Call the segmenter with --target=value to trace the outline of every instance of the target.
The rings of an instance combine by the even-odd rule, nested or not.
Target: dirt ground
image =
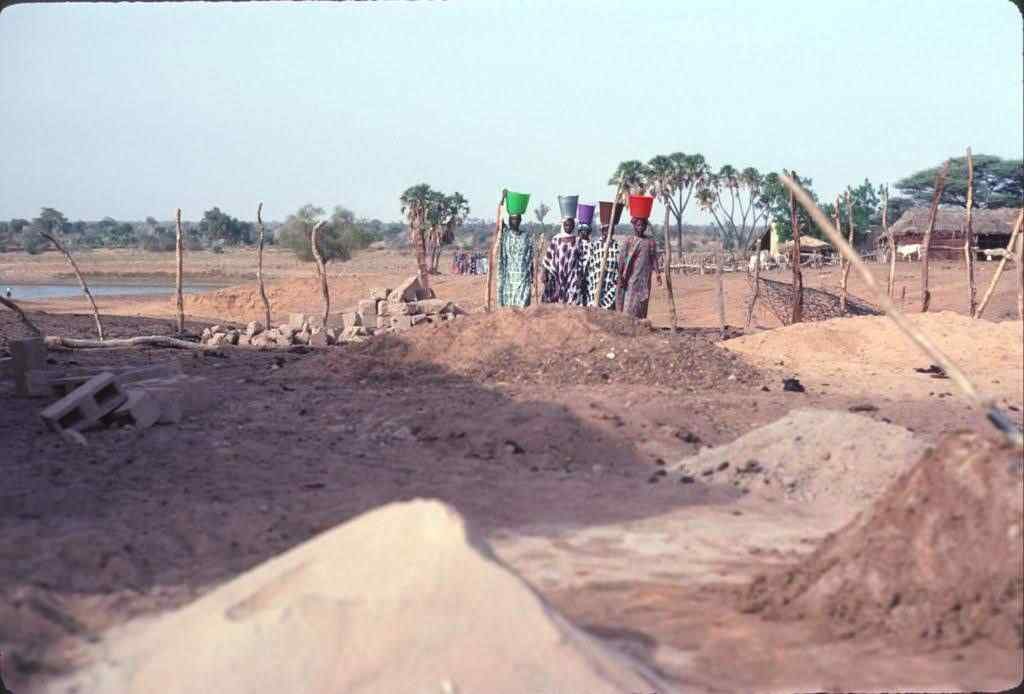
[[[802,409],[851,413],[917,438],[921,453],[958,429],[994,441],[994,429],[944,381],[913,370],[928,366],[892,338],[883,318],[851,319],[780,329],[766,317],[747,335],[719,346],[712,277],[676,278],[684,332],[674,336],[585,310],[548,308],[475,315],[394,338],[339,348],[278,353],[232,350],[216,355],[159,350],[51,351],[52,367],[178,361],[187,373],[205,376],[221,397],[215,409],[177,425],[89,432],[83,449],[48,432],[36,414],[45,401],[14,401],[11,381],[0,381],[0,398],[19,405],[0,410],[0,537],[0,648],[5,654],[4,680],[17,693],[40,691],[57,676],[91,661],[105,631],[134,617],[181,606],[306,539],[387,502],[427,497],[450,503],[483,533],[499,556],[577,626],[649,665],[684,692],[1005,689],[1022,680],[1021,649],[984,638],[925,646],[881,632],[836,635],[821,619],[781,620],[747,609],[738,595],[758,577],[795,566],[870,502],[860,494],[795,500],[768,484],[748,492],[715,476],[685,481],[669,469]],[[981,370],[973,374],[1019,424],[1023,405],[1021,323],[975,323],[952,314],[966,301],[959,270],[933,267],[933,315],[920,318],[952,356]],[[413,259],[380,250],[332,268],[332,301],[340,310],[374,286],[393,286],[414,269]],[[173,333],[170,300],[103,296],[100,302],[113,336]],[[251,285],[188,298],[193,329],[215,321],[251,319],[262,314]],[[271,295],[277,316],[318,307],[317,288],[293,260],[277,257]],[[47,334],[91,336],[92,321],[76,300],[24,303]],[[434,291],[473,312],[483,303],[483,278],[441,276]],[[726,276],[727,323],[743,325],[746,281],[741,275]],[[1006,275],[987,316],[1003,320],[1014,307],[1013,279]],[[0,311],[0,339],[24,333],[8,311]],[[917,266],[899,266],[911,306]],[[838,275],[807,273],[807,286],[828,286]],[[242,258],[203,260],[235,263],[222,279],[240,278]],[[660,292],[651,309],[655,325],[666,319]],[[805,392],[783,391],[782,379],[796,376]],[[861,478],[876,474],[872,457],[863,456]],[[890,477],[898,466],[889,459],[876,473]],[[814,455],[833,454],[823,442]],[[858,336],[856,349],[840,346]]]

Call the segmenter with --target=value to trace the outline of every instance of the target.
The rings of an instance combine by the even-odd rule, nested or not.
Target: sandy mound
[[[238,694],[262,691],[346,694],[394,692],[459,693],[590,692],[669,691],[664,683],[563,620],[524,582],[495,559],[486,543],[470,534],[458,513],[438,502],[418,501],[388,505],[359,517],[257,567],[179,611],[119,629],[108,637],[102,662],[49,690],[54,692],[87,691],[93,694],[160,692]]]
[[[753,493],[766,493],[799,502],[825,501],[847,510],[850,515],[877,497],[919,454],[922,446],[912,433],[901,427],[877,421],[861,415],[838,411],[799,409],[768,425],[756,429],[728,444],[705,450],[676,464],[675,470],[696,480],[710,484],[729,484]]]
[[[875,503],[839,532],[827,536],[823,544],[801,564],[778,575],[756,579],[745,596],[745,608],[777,618],[807,618],[821,620],[839,637],[889,633],[903,641],[943,645],[963,644],[977,638],[987,638],[1002,646],[1024,648],[1024,576],[1024,544],[1021,540],[1023,492],[1021,451],[998,446],[972,433],[951,434],[903,475]]]
[[[714,337],[693,333],[672,335],[651,329],[648,324],[619,313],[585,308],[545,305],[522,310],[507,310],[464,316],[455,321],[421,329],[393,339],[379,339],[307,360],[303,367],[316,372],[339,369],[339,363],[363,356],[373,358],[364,373],[393,373],[396,366],[429,365],[453,373],[484,381],[589,384],[619,383],[665,385],[692,389],[760,382],[759,373],[732,354],[714,344]]]

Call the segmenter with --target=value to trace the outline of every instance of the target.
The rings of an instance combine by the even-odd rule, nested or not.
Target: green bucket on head
[[[522,215],[526,211],[530,195],[516,192],[508,192],[506,198],[506,206],[507,212],[511,215]]]

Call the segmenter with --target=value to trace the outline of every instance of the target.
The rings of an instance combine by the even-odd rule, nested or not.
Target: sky
[[[531,208],[543,201],[557,210],[557,194],[579,194],[583,203],[613,196],[608,179],[618,162],[680,151],[703,154],[715,169],[724,164],[767,171],[788,168],[810,178],[825,201],[849,184],[891,182],[972,148],[974,152],[1020,158],[1024,149],[1024,74],[1021,15],[1009,0],[769,0],[508,0],[450,0],[446,2],[15,5],[0,14],[0,219],[36,216],[41,206],[56,207],[71,219],[171,219],[177,206],[193,221],[214,205],[241,219],[253,219],[260,200],[267,220],[281,220],[305,203],[347,206],[360,216],[399,220],[399,194],[421,181],[446,192],[458,190],[470,199],[471,215],[493,219],[502,188],[531,193]],[[689,222],[711,221],[691,204]]]

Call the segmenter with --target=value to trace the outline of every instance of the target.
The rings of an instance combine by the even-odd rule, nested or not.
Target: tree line
[[[676,243],[683,248],[683,215],[694,200],[700,211],[711,218],[711,229],[725,248],[745,249],[771,224],[777,225],[782,239],[792,238],[792,222],[789,195],[781,183],[778,172],[763,173],[753,167],[739,169],[727,164],[715,171],[701,154],[676,153],[655,156],[647,161],[629,160],[620,163],[609,180],[609,185],[617,186],[627,194],[651,194],[666,206],[669,218],[675,223]],[[900,179],[893,186],[900,194],[889,198],[887,186],[873,184],[866,178],[860,183],[848,185],[842,195],[819,206],[831,219],[837,216],[845,227],[852,215],[858,241],[881,222],[883,202],[888,197],[888,219],[894,221],[909,207],[929,204],[934,192],[934,181],[941,164]],[[972,207],[989,209],[1020,205],[1024,194],[1024,161],[1006,160],[990,155],[975,155],[974,160],[975,190]],[[967,167],[966,157],[950,158],[949,174],[939,204],[966,207]],[[823,234],[802,208],[797,208],[797,220],[801,233],[823,238]],[[813,178],[798,174],[801,184],[816,202],[821,202],[813,189]]]
[[[44,234],[56,235],[69,249],[80,250],[104,248],[135,248],[148,251],[174,252],[176,240],[176,225],[174,221],[159,221],[151,216],[142,221],[121,221],[108,217],[98,221],[72,221],[56,208],[44,207],[34,219],[16,218],[0,222],[0,251],[23,250],[31,254],[41,253],[51,247]],[[378,241],[395,242],[402,237],[405,227],[402,223],[356,217],[352,211],[342,206],[335,206],[318,240],[325,260],[348,260],[353,252]],[[254,245],[257,239],[256,224],[241,220],[214,207],[204,212],[200,221],[182,221],[183,243],[188,250],[206,250],[220,252],[227,248]],[[307,203],[283,222],[266,222],[267,242],[292,250],[303,260],[312,260],[309,238],[313,223],[324,216],[324,209]]]

